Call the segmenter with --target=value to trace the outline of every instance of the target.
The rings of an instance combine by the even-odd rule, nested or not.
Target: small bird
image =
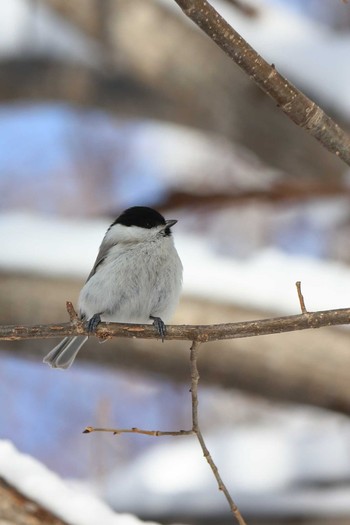
[[[165,322],[171,317],[178,303],[182,284],[182,264],[173,242],[171,228],[178,220],[167,220],[157,211],[148,207],[136,206],[127,209],[110,225],[103,239],[95,263],[79,296],[78,306],[80,319],[85,321],[89,332],[94,332],[101,321],[127,323],[153,323],[163,341],[165,334]],[[43,361],[53,368],[67,369],[71,366],[78,352],[87,339],[87,336],[65,337],[46,357]]]

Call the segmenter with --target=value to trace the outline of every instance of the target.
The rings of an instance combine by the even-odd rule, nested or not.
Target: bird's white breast
[[[96,272],[89,280],[82,289],[79,300],[79,309],[88,319],[97,313],[101,314],[102,320],[118,322],[144,323],[150,322],[149,316],[161,317],[164,321],[169,319],[177,305],[180,293],[182,280],[182,265],[174,245],[172,237],[159,236],[150,242],[119,242],[110,248],[105,259],[97,268]]]

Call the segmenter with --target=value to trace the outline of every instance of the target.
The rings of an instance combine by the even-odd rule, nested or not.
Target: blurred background
[[[36,324],[66,321],[65,300],[75,302],[92,265],[105,230],[125,207],[146,204],[179,221],[174,230],[175,242],[184,266],[184,290],[173,323],[212,324],[300,313],[295,282],[300,279],[308,310],[349,307],[350,287],[350,169],[289,120],[220,50],[185,17],[173,0],[1,0],[0,11],[0,324]],[[71,369],[63,374],[42,364],[42,358],[57,340],[37,340],[0,343],[0,437],[76,485],[87,487],[118,512],[128,512],[164,523],[231,524],[228,507],[194,439],[81,433],[86,425],[174,430],[191,427],[189,345],[185,343],[115,339],[101,346],[92,337]],[[346,328],[325,328],[320,330],[204,344],[200,357],[200,413],[202,430],[228,488],[249,523],[350,524],[350,333]],[[211,2],[242,36],[261,54],[346,129],[350,129],[350,4],[339,0],[224,0]],[[0,488],[8,483],[9,471],[0,467]]]

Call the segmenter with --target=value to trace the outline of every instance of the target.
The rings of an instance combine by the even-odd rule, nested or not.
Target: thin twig
[[[311,312],[307,312],[307,316],[303,314],[241,322],[210,325],[167,325],[166,340],[184,340],[204,342],[230,339],[234,339],[281,333],[341,325],[346,325],[350,323],[350,308]],[[59,324],[28,326],[20,325],[0,326],[0,340],[10,340],[43,339],[79,335],[89,335],[85,326],[81,326],[81,323],[63,323]],[[98,327],[95,334],[98,338],[111,337],[121,337],[147,339],[157,339],[157,333],[153,325],[146,325],[114,323],[101,323]]]
[[[306,308],[304,298],[301,289],[301,281],[297,281],[296,284],[298,296],[299,301],[302,313],[302,314],[306,314],[308,313]]]
[[[201,29],[270,97],[276,101],[278,107],[296,124],[304,129],[320,142],[323,146],[343,160],[346,164],[350,165],[350,138],[345,131],[328,116],[316,103],[311,100],[278,72],[273,64],[271,65],[260,56],[226,21],[211,5],[207,0],[175,0],[185,14]]]
[[[73,303],[70,301],[66,301],[66,309],[68,313],[70,320],[70,322],[74,324],[75,323],[79,322],[79,317],[77,313],[74,308]]]
[[[240,525],[247,525],[230,494],[220,475],[219,471],[207,447],[199,426],[198,415],[198,383],[200,378],[197,363],[200,343],[197,341],[193,341],[190,352],[191,387],[192,409],[192,427],[193,433],[195,433],[203,452],[203,454],[209,465],[216,479],[220,491],[222,491],[228,502],[232,513]]]
[[[98,428],[89,426],[84,429],[83,433],[102,432],[108,432],[112,433],[116,435],[124,433],[130,433],[146,435],[158,437],[159,436],[179,436],[192,435],[194,434],[193,430],[168,431],[150,430],[140,429],[135,427],[128,429],[103,428]]]
[[[200,378],[197,365],[197,361],[200,343],[196,341],[193,341],[190,350],[190,361],[191,383],[191,387],[192,409],[192,430],[197,433],[199,428],[198,421],[198,383]]]
[[[237,506],[233,500],[226,486],[223,481],[206,445],[198,423],[198,390],[199,374],[197,365],[197,361],[200,342],[193,340],[190,352],[191,388],[192,410],[192,430],[169,431],[151,430],[140,429],[136,427],[126,429],[114,428],[100,428],[89,426],[84,429],[83,433],[102,432],[109,432],[115,435],[126,433],[140,434],[158,437],[161,436],[178,436],[191,435],[195,434],[199,442],[205,457],[217,481],[219,490],[223,492],[229,504],[232,513],[240,525],[246,525],[246,524]]]

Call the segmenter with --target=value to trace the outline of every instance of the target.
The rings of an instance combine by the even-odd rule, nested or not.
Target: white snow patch
[[[98,524],[109,525],[136,525],[144,523],[134,516],[126,514],[116,514],[109,507],[90,492],[83,491],[68,485],[57,475],[29,455],[20,453],[9,441],[0,441],[0,476],[22,493],[72,525],[94,525]]]

